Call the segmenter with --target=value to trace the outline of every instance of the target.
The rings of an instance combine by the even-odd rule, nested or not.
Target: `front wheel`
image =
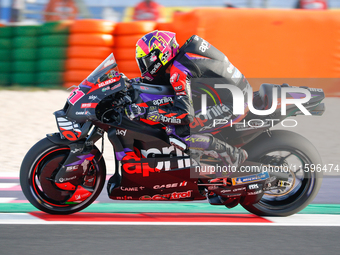
[[[69,214],[77,212],[89,206],[99,195],[105,182],[106,174],[106,170],[105,163],[103,158],[99,159],[100,155],[99,150],[96,155],[90,162],[86,172],[84,172],[80,183],[79,188],[87,192],[86,198],[71,202],[69,201],[75,191],[68,191],[59,189],[53,181],[59,169],[70,153],[70,148],[66,145],[52,143],[49,139],[44,138],[31,148],[26,155],[22,163],[20,171],[20,182],[22,190],[24,194],[30,203],[40,210],[52,214]]]
[[[263,163],[264,165],[277,166],[277,169],[288,169],[287,176],[292,185],[283,189],[276,189],[265,192],[262,198],[258,203],[250,205],[243,205],[244,208],[250,212],[262,216],[288,216],[297,213],[306,207],[316,196],[321,186],[322,180],[322,172],[318,171],[321,165],[321,159],[316,149],[307,139],[300,135],[293,132],[281,130],[273,130],[270,136],[266,132],[255,139],[251,144],[244,147],[247,151],[249,155],[248,160]]]

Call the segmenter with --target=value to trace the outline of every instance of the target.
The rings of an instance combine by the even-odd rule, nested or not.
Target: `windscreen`
[[[118,77],[119,76],[119,72],[117,64],[113,54],[112,52],[88,77],[87,76],[87,81],[88,81],[95,84],[98,83],[102,82],[110,78]]]

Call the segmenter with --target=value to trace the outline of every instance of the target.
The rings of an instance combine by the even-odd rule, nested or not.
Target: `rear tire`
[[[320,171],[310,171],[304,167],[307,164],[314,164],[315,166],[322,163],[320,156],[312,143],[302,136],[293,132],[281,130],[273,130],[270,137],[266,132],[255,139],[251,144],[244,147],[249,156],[248,160],[272,165],[273,161],[279,163],[278,165],[286,164],[291,171],[291,178],[294,182],[294,186],[283,192],[279,190],[275,191],[266,191],[260,202],[250,205],[243,205],[244,208],[250,212],[262,216],[288,216],[297,213],[306,207],[316,196],[321,186],[323,173]],[[294,167],[294,163],[289,165],[288,161],[292,159],[298,166]],[[275,153],[283,156],[276,156]],[[301,164],[303,166],[298,169]]]
[[[71,149],[66,145],[52,143],[49,139],[44,138],[33,146],[26,155],[22,163],[20,171],[20,182],[22,190],[28,201],[38,209],[50,214],[70,214],[82,210],[91,204],[98,197],[102,190],[106,177],[106,170],[105,163],[103,158],[99,160],[101,154],[97,153],[93,160],[89,162],[91,171],[91,174],[93,171],[94,184],[90,188],[87,186],[82,186],[92,193],[90,196],[80,203],[68,203],[67,200],[73,195],[74,191],[67,191],[61,190],[56,186],[52,180],[61,165],[66,159]],[[89,173],[90,169],[81,177],[85,179],[85,175]]]

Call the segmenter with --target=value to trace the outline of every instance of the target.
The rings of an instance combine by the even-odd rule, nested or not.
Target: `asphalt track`
[[[4,255],[21,254],[29,255],[44,254],[53,255],[68,254],[97,255],[104,254],[148,254],[152,255],[171,254],[179,254],[183,255],[192,254],[240,254],[244,255],[251,254],[271,255],[276,254],[298,255],[307,254],[339,254],[339,239],[340,227],[289,227],[277,226],[273,227],[263,226],[113,226],[51,225],[0,225],[0,253]]]
[[[339,178],[324,178],[324,183],[317,198],[302,212],[289,217],[259,217],[248,213],[239,206],[228,211],[225,207],[211,206],[206,203],[173,203],[121,202],[109,201],[104,190],[96,203],[83,211],[69,216],[54,216],[39,212],[28,203],[17,203],[20,201],[24,202],[24,198],[15,186],[6,191],[0,191],[0,196],[18,196],[18,200],[13,200],[14,203],[0,203],[0,254],[8,255],[21,254],[130,254],[263,254],[339,254],[340,214],[340,208],[337,198],[339,188],[337,184]],[[16,176],[8,180],[2,178],[1,183],[8,184],[18,181]],[[327,194],[334,194],[329,201],[334,203],[328,205],[320,204],[327,200]]]

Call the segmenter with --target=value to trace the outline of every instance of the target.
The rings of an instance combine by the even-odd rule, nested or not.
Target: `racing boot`
[[[246,151],[240,148],[234,147],[216,138],[209,134],[195,134],[183,137],[176,136],[175,130],[173,126],[168,126],[166,131],[169,136],[170,143],[181,150],[186,151],[190,148],[190,153],[192,157],[197,161],[201,155],[196,152],[202,152],[206,155],[210,156],[214,158],[218,158],[229,165],[237,167],[241,164],[247,159],[248,155]]]
[[[237,167],[243,163],[248,157],[248,155],[246,151],[240,148],[235,147],[228,144],[214,137],[212,137],[212,141],[208,149],[208,150],[205,151],[205,155],[211,156],[215,158],[219,158],[230,166]]]

